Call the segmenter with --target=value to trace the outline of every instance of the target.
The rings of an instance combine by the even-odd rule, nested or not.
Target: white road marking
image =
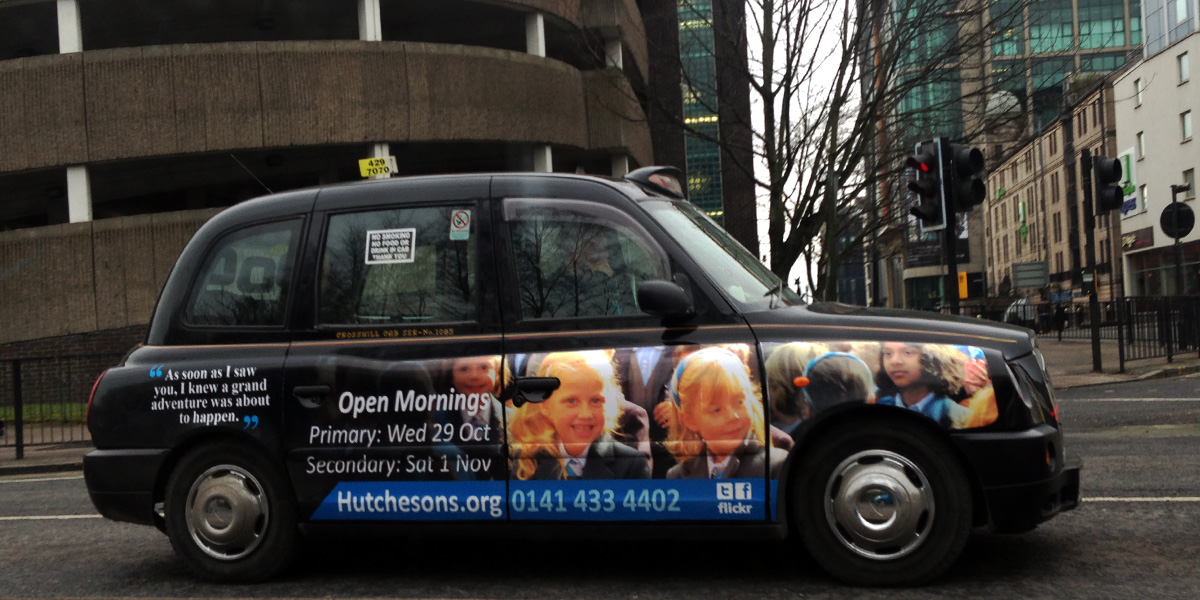
[[[1060,401],[1079,402],[1200,402],[1200,398],[1194,397],[1189,397],[1185,398],[1080,398],[1076,399],[1066,398],[1056,398]]]
[[[42,515],[20,516],[0,516],[0,521],[25,521],[48,520],[64,520],[91,519],[103,518],[98,514],[92,514],[88,515]]]
[[[1091,498],[1084,498],[1082,502],[1108,502],[1112,503],[1121,502],[1127,502],[1131,503],[1136,502],[1171,503],[1191,503],[1200,502],[1200,497],[1093,497]]]
[[[31,482],[65,481],[83,479],[83,475],[78,475],[76,476],[53,477],[39,478],[8,478],[0,479],[0,484],[24,483]]]

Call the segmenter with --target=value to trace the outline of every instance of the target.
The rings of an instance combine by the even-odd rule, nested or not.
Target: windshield
[[[681,201],[646,200],[640,203],[663,228],[696,262],[707,275],[741,311],[753,311],[800,304],[800,297],[722,228],[692,204]]]

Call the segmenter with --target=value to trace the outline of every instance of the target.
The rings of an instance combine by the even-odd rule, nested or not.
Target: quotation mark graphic
[[[257,415],[248,415],[243,418],[245,424],[243,429],[256,429],[259,423],[259,419]]]
[[[162,369],[163,365],[156,365],[150,369],[149,374],[150,378],[157,378],[163,376],[163,371]]]

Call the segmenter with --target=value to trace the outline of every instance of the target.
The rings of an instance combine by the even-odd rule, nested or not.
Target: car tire
[[[945,572],[961,553],[972,526],[972,502],[967,476],[947,445],[924,431],[894,423],[871,421],[838,428],[817,441],[801,463],[799,474],[793,481],[793,512],[798,535],[814,559],[831,575],[848,584],[874,586],[917,585],[930,581]]]
[[[230,443],[216,443],[198,447],[184,456],[172,472],[167,484],[164,506],[166,531],[174,549],[196,573],[207,579],[222,582],[252,582],[270,578],[286,567],[294,551],[297,535],[295,502],[280,470],[271,462],[247,446]]]

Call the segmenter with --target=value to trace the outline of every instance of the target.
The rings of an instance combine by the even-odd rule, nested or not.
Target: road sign
[[[1043,288],[1049,286],[1049,270],[1047,261],[1033,261],[1031,262],[1014,263],[1012,266],[1012,283],[1014,288]]]
[[[1195,215],[1190,206],[1180,203],[1173,203],[1165,206],[1160,219],[1160,226],[1166,235],[1174,239],[1180,239],[1187,236],[1192,230],[1195,224]]]

